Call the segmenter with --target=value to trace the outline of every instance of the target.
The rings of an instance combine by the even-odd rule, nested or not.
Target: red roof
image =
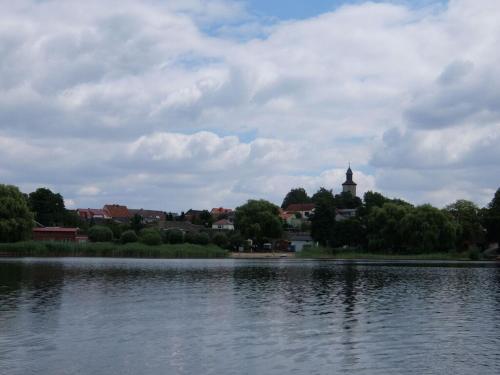
[[[211,213],[212,214],[222,214],[229,213],[233,211],[232,209],[222,208],[224,207],[221,207],[217,208],[212,208]]]
[[[288,206],[285,210],[285,211],[290,212],[311,211],[315,208],[315,204],[313,203],[306,203],[304,204],[292,204]]]
[[[219,220],[213,223],[215,225],[233,225],[233,223],[226,219],[221,219],[223,220]]]
[[[78,230],[78,228],[72,228],[54,227],[45,227],[41,228],[33,228],[33,232],[77,232]]]
[[[132,216],[129,211],[127,207],[115,204],[105,205],[103,209],[108,215],[109,216],[113,218],[129,218]]]

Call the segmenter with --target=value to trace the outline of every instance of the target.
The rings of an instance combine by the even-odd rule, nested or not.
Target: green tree
[[[295,188],[288,192],[283,201],[281,207],[282,209],[286,209],[289,205],[293,204],[297,204],[310,203],[311,199],[308,195],[304,188],[299,187],[301,188]]]
[[[482,212],[482,220],[483,224],[487,231],[487,239],[491,242],[500,242],[500,187],[496,192],[492,200],[486,208]]]
[[[354,196],[349,192],[342,192],[342,193],[335,195],[335,206],[340,209],[356,209],[362,206],[362,202],[360,198],[356,196]]]
[[[130,225],[131,229],[135,231],[136,233],[140,233],[140,232],[144,227],[143,221],[143,217],[137,213],[135,213],[131,219],[130,221]]]
[[[142,230],[141,231],[139,238],[140,242],[145,244],[149,246],[156,246],[161,244],[162,243],[162,239],[160,234],[158,230],[151,228],[146,228]]]
[[[120,242],[124,244],[129,243],[133,243],[138,241],[138,237],[135,231],[133,230],[127,230],[122,233],[120,237]]]
[[[0,184],[0,242],[12,242],[24,240],[30,238],[33,225],[33,215],[30,211],[25,197],[16,186]]]
[[[366,219],[368,246],[371,251],[400,251],[403,247],[404,243],[400,228],[400,221],[409,213],[410,208],[392,203],[386,203],[381,207],[374,207]]]
[[[333,246],[337,247],[344,246],[348,246],[352,247],[359,246],[364,244],[366,235],[365,230],[360,220],[356,218],[350,218],[352,219],[343,220],[335,223],[333,230],[333,239],[332,237]]]
[[[399,230],[406,252],[413,253],[417,252],[421,253],[443,251],[454,249],[457,238],[458,224],[442,211],[430,205],[422,205],[410,210],[401,221]]]
[[[313,203],[317,204],[318,202],[326,199],[326,200],[330,200],[334,201],[334,196],[332,192],[332,190],[327,190],[326,188],[322,187],[312,196],[312,198],[311,199]]]
[[[210,241],[210,239],[207,233],[201,232],[199,233],[197,233],[194,238],[194,242],[195,244],[204,245],[208,245]]]
[[[29,194],[28,200],[30,209],[35,213],[35,220],[45,226],[53,226],[64,225],[64,219],[66,211],[62,195],[58,193],[53,193],[50,189],[44,188],[40,188]]]
[[[228,244],[228,237],[223,233],[217,233],[213,235],[212,241],[213,243],[218,246],[222,248],[226,247]]]
[[[265,237],[277,239],[281,237],[282,233],[282,227],[279,215],[279,207],[265,200],[250,200],[245,204],[237,208],[236,209],[236,217],[235,226],[244,236],[260,241]]]
[[[108,242],[113,240],[113,233],[111,229],[106,226],[96,225],[92,227],[89,230],[88,237],[89,235],[89,240],[93,242]]]
[[[314,214],[311,218],[311,235],[314,240],[325,246],[332,245],[336,214],[335,200],[331,191],[321,188],[314,196],[315,210]]]
[[[452,216],[458,225],[459,223],[460,229],[458,236],[458,245],[460,249],[466,249],[471,245],[472,245],[484,242],[484,231],[480,221],[480,210],[473,202],[465,200],[457,200],[456,202],[445,207],[444,212]]]

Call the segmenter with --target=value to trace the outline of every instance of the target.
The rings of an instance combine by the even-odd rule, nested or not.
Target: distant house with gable
[[[291,214],[300,214],[302,218],[306,219],[310,217],[314,214],[315,208],[315,204],[313,203],[303,203],[301,204],[292,204],[285,208],[284,212]]]
[[[103,210],[106,214],[108,216],[113,220],[117,222],[126,223],[128,223],[130,219],[133,215],[132,215],[127,207],[122,205],[114,204],[108,204],[103,207]]]
[[[81,208],[77,208],[76,212],[81,219],[88,221],[95,220],[95,221],[111,219],[103,209],[85,208],[87,209]]]
[[[148,224],[166,221],[166,216],[167,216],[165,212],[157,210],[147,210],[140,208],[142,209],[129,209],[131,216],[138,215],[142,217],[142,219],[143,223]]]
[[[195,210],[191,209],[187,211],[184,216],[186,221],[192,222],[195,221],[199,220],[201,215],[203,211],[201,210]]]
[[[212,224],[212,229],[217,230],[225,230],[232,231],[236,228],[234,228],[234,224],[230,221],[226,219],[222,219],[217,221]]]

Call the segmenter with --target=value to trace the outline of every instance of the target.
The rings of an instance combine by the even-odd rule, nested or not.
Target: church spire
[[[356,188],[357,184],[353,181],[353,173],[351,169],[350,162],[348,168],[346,172],[346,181],[342,184],[343,190],[343,192],[349,192],[354,196],[356,196]]]

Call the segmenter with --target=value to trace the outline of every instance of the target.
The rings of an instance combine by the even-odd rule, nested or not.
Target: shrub
[[[123,232],[120,237],[120,242],[124,244],[129,243],[137,242],[138,241],[138,237],[134,231],[132,230],[128,230],[124,232]]]
[[[208,245],[210,240],[210,239],[207,233],[198,233],[197,235],[196,233],[194,240],[195,240],[195,244],[204,245]]]
[[[90,241],[95,242],[108,242],[113,240],[113,233],[110,228],[109,228],[105,226],[96,225],[92,227],[89,230],[88,236]]]
[[[228,240],[227,236],[223,233],[217,233],[213,236],[212,241],[213,243],[218,246],[224,248],[222,247],[226,247],[228,244]]]
[[[481,256],[481,254],[480,250],[476,247],[473,248],[469,250],[468,255],[469,259],[475,261],[480,260]]]
[[[168,242],[171,244],[176,244],[183,243],[184,239],[184,236],[182,231],[175,229],[168,231]]]
[[[150,246],[154,246],[159,245],[162,243],[162,239],[160,234],[157,230],[151,229],[143,229],[141,232],[140,241],[145,244]]]
[[[187,232],[184,237],[184,242],[194,244],[196,243],[196,233],[192,232]]]

